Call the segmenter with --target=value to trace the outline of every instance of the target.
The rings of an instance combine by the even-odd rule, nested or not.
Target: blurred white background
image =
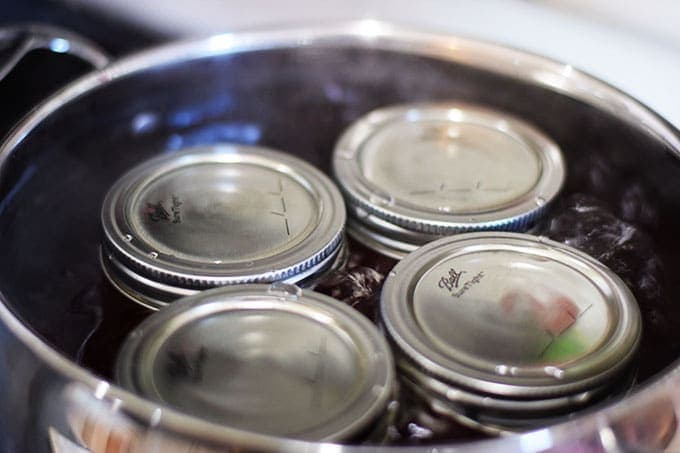
[[[539,1],[517,0],[370,0],[294,0],[290,1],[262,0],[237,1],[229,0],[69,0],[75,3],[84,3],[177,37],[202,35],[277,25],[325,23],[335,20],[368,18],[388,21],[417,29],[452,33],[504,44],[552,57],[584,70],[628,92],[680,127],[680,100],[677,85],[680,80],[680,0],[550,0]]]

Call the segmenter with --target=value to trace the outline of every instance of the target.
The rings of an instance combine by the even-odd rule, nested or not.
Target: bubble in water
[[[560,368],[553,366],[546,366],[545,368],[544,366],[544,371],[547,375],[558,379],[562,379],[564,376],[564,372],[565,371]]]
[[[302,290],[296,285],[278,281],[271,284],[268,290],[270,294],[280,295],[284,300],[297,300],[302,293]]]
[[[155,113],[151,112],[140,112],[133,118],[131,127],[133,132],[136,134],[141,134],[153,131],[157,127],[158,123],[158,117]]]
[[[495,368],[495,372],[500,375],[505,375],[509,373],[510,369],[507,365],[497,365]]]
[[[161,421],[162,416],[162,412],[161,408],[156,408],[151,415],[149,422],[149,425],[153,427],[157,426]]]
[[[357,217],[361,219],[366,218],[369,214],[367,211],[361,208],[356,208],[356,209],[355,213]]]
[[[369,201],[373,204],[380,205],[378,206],[393,205],[394,203],[394,199],[391,195],[375,192],[369,196]]]
[[[338,154],[341,158],[349,160],[354,158],[355,152],[353,149],[347,148],[342,148],[342,149],[338,151]]]

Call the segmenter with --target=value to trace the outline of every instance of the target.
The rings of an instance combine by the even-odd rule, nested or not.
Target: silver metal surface
[[[0,28],[0,51],[6,51],[8,46],[13,50],[6,53],[6,57],[0,60],[0,81],[6,77],[25,55],[35,50],[42,49],[51,51],[58,54],[68,54],[79,58],[95,68],[102,68],[110,62],[109,56],[94,43],[83,37],[69,31],[56,27],[39,24],[27,24],[25,25]]]
[[[384,410],[391,395],[394,376],[392,359],[386,342],[375,326],[360,314],[342,303],[323,295],[284,284],[271,285],[242,285],[208,291],[179,301],[149,318],[130,334],[117,360],[117,379],[122,386],[187,413],[227,426],[269,434],[312,440],[338,440],[350,437],[368,426]]]
[[[347,232],[349,236],[367,247],[393,259],[399,260],[408,254],[418,249],[420,246],[386,236],[380,234],[363,223],[350,217],[347,222]]]
[[[568,65],[517,50],[458,37],[413,31],[374,21],[362,21],[334,25],[226,35],[168,45],[131,56],[80,79],[43,103],[16,127],[0,147],[0,170],[14,155],[17,147],[44,121],[80,96],[130,75],[172,64],[191,64],[194,60],[253,50],[305,46],[353,45],[433,57],[504,75],[563,94],[616,117],[636,130],[642,131],[668,147],[670,152],[680,156],[680,136],[668,123],[637,101],[612,87]],[[10,432],[10,439],[45,438],[44,425],[71,426],[66,432],[88,432],[98,435],[98,445],[107,445],[108,440],[123,441],[132,446],[160,449],[236,447],[242,450],[273,451],[367,451],[361,447],[323,443],[312,443],[255,434],[204,421],[135,395],[99,378],[59,353],[14,314],[3,294],[0,306],[0,332],[4,337],[0,350],[13,356],[14,377],[3,398],[21,405],[28,401],[25,383],[31,382],[33,389],[44,388],[47,394],[41,415],[29,420],[14,420]],[[586,445],[613,451],[631,445],[644,449],[662,449],[676,432],[680,401],[680,367],[676,361],[667,371],[625,399],[590,414],[549,428],[514,436],[457,446],[447,445],[446,449],[484,452],[543,451],[555,448],[576,449]],[[432,446],[402,447],[403,451],[432,451]],[[637,437],[637,433],[660,432],[658,437]],[[388,449],[372,446],[369,451]]]
[[[534,127],[506,113],[468,104],[450,102],[402,105],[375,110],[356,121],[339,139],[334,152],[334,173],[350,205],[355,205],[379,218],[409,230],[436,235],[443,235],[473,230],[494,229],[521,230],[539,214],[561,189],[565,174],[563,158],[557,145]]]
[[[100,252],[100,261],[104,274],[112,285],[128,298],[145,307],[154,310],[164,307],[179,297],[185,297],[199,293],[201,289],[186,288],[167,284],[150,279],[136,272],[116,259],[113,254],[102,248]],[[347,261],[347,246],[343,242],[331,252],[328,256],[318,263],[295,275],[289,280],[280,280],[289,283],[294,283],[304,288],[313,289],[320,277],[328,271],[341,268]]]
[[[562,244],[528,235],[484,232],[460,235],[435,241],[410,254],[393,269],[384,284],[381,296],[381,317],[387,332],[400,351],[429,374],[445,382],[491,395],[539,399],[577,393],[598,386],[620,374],[634,354],[641,332],[640,313],[634,298],[623,282],[611,271],[587,255]]]
[[[262,148],[226,144],[192,149],[155,158],[136,167],[121,177],[108,193],[102,208],[105,254],[113,257],[104,261],[122,272],[107,272],[118,275],[124,286],[142,288],[136,292],[144,299],[144,286],[161,297],[149,296],[148,304],[159,306],[153,299],[167,302],[196,290],[229,284],[280,281],[297,282],[310,276],[310,270],[324,269],[334,259],[343,237],[345,210],[341,195],[330,180],[314,167],[290,155]]]
[[[369,213],[360,207],[351,204],[347,206],[348,216],[346,229],[349,235],[356,240],[368,247],[386,256],[399,260],[422,245],[442,237],[441,235],[434,235],[416,231],[412,231],[384,220],[377,216]]]
[[[566,414],[581,409],[588,404],[592,404],[593,393],[589,391],[578,394],[572,397],[563,397],[545,400],[518,401],[497,399],[492,397],[471,394],[456,388],[449,387],[440,382],[429,379],[425,380],[420,376],[415,377],[404,376],[401,381],[434,412],[444,417],[452,419],[470,428],[493,436],[513,434],[551,425],[557,423]],[[477,399],[481,400],[481,404],[477,401],[468,401]],[[441,391],[447,392],[442,395]]]
[[[565,416],[572,415],[577,411],[584,410],[609,398],[617,398],[623,396],[630,388],[636,376],[636,370],[632,369],[624,375],[597,387],[573,394],[542,399],[527,399],[507,398],[478,393],[448,384],[432,377],[409,361],[402,358],[397,365],[402,383],[407,386],[434,411],[472,428],[493,435],[510,434],[548,426],[564,420]]]
[[[463,408],[469,408],[483,414],[484,410],[499,413],[503,413],[508,417],[522,417],[527,418],[533,415],[536,424],[546,425],[549,423],[538,423],[543,416],[563,414],[574,410],[581,406],[591,403],[610,389],[605,385],[574,394],[542,399],[511,399],[472,392],[459,387],[455,387],[426,374],[411,363],[401,360],[398,365],[401,375],[414,391],[421,390],[431,398],[443,403],[451,404]]]

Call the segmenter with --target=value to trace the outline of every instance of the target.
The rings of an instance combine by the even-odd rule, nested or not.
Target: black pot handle
[[[0,82],[6,77],[25,55],[35,50],[47,50],[57,54],[67,54],[78,58],[89,64],[94,68],[100,68],[106,66],[111,60],[109,56],[94,43],[74,33],[56,27],[37,24],[27,24],[0,28]]]

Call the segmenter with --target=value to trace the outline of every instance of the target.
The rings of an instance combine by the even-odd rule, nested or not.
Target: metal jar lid
[[[560,149],[551,139],[531,125],[505,112],[458,102],[401,105],[374,110],[357,121],[339,138],[334,151],[333,166],[335,176],[350,206],[350,232],[363,242],[391,256],[401,257],[425,236],[432,240],[445,235],[475,230],[523,230],[535,220],[559,191],[565,178],[565,166]]]
[[[635,299],[622,281],[601,263],[570,247],[543,238],[514,233],[478,232],[449,237],[427,244],[401,261],[389,275],[383,287],[380,306],[381,318],[387,333],[401,354],[427,374],[449,385],[484,394],[511,398],[542,399],[577,393],[597,387],[620,375],[636,350],[641,331],[640,313]]]
[[[314,167],[290,155],[259,147],[222,144],[196,148],[154,158],[134,168],[117,181],[106,196],[102,209],[103,241],[103,263],[107,274],[118,287],[128,289],[125,293],[147,305],[157,307],[173,299],[201,289],[237,283],[283,281],[295,283],[328,266],[341,247],[345,218],[345,206],[341,195],[331,180]]]
[[[370,321],[348,306],[324,295],[278,282],[271,285],[253,284],[218,288],[179,300],[146,319],[126,340],[116,363],[116,378],[122,386],[146,397],[187,413],[230,427],[267,434],[311,440],[338,440],[347,439],[369,427],[385,409],[392,393],[394,376],[392,356],[385,339]]]

